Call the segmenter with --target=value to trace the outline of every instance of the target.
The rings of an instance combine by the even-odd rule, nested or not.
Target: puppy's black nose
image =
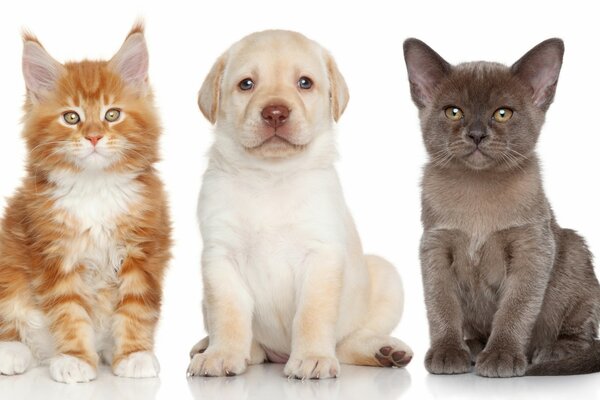
[[[475,144],[478,145],[488,136],[485,132],[486,131],[477,130],[473,130],[469,132],[467,136],[472,139]]]
[[[262,109],[261,113],[262,117],[266,124],[274,128],[277,128],[285,124],[289,116],[290,111],[287,107],[280,105],[270,105]]]

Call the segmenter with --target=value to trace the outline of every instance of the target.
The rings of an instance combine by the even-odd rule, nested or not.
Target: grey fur
[[[452,66],[421,41],[410,39],[403,44],[413,99],[419,110],[424,142],[430,158],[425,168],[422,186],[422,220],[424,228],[420,251],[431,342],[425,361],[427,370],[438,375],[470,372],[473,362],[476,374],[489,377],[574,374],[600,371],[600,347],[596,342],[600,312],[600,290],[587,246],[575,231],[559,228],[544,192],[535,147],[547,110],[553,100],[564,49],[561,39],[550,39],[538,45],[510,67],[495,63],[477,62]],[[514,112],[512,118],[502,124],[491,117],[498,108],[511,108]],[[444,111],[448,106],[459,107],[465,114],[460,121],[449,120]],[[474,133],[487,135],[479,146],[467,136]]]

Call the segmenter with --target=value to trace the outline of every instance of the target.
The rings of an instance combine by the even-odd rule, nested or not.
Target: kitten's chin
[[[495,165],[494,159],[477,148],[476,150],[465,156],[461,158],[465,166],[473,170],[479,171],[489,169]]]
[[[101,154],[97,152],[93,152],[88,155],[77,160],[77,165],[81,168],[87,170],[103,170],[109,167],[113,164],[112,158]]]

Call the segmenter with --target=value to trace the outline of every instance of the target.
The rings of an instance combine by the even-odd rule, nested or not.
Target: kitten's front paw
[[[31,364],[33,360],[33,356],[29,348],[21,342],[14,341],[12,342],[0,342],[0,375],[15,375],[24,373]]]
[[[317,356],[299,358],[292,355],[286,364],[284,370],[284,374],[290,378],[303,379],[320,379],[335,378],[339,375],[340,367],[339,361],[335,357]]]
[[[70,383],[89,382],[95,379],[97,375],[95,367],[80,359],[69,355],[62,354],[55,357],[50,360],[49,369],[50,375],[55,381],[63,383]]]
[[[470,372],[471,368],[471,356],[469,351],[465,348],[454,346],[434,346],[428,350],[425,359],[425,366],[428,371],[433,374],[460,374]]]
[[[113,371],[115,375],[128,378],[150,378],[158,376],[160,369],[159,363],[155,355],[149,351],[138,351],[130,354],[118,362]]]
[[[504,377],[523,376],[525,373],[527,365],[527,359],[525,355],[519,352],[514,352],[492,349],[481,352],[477,358],[475,370],[478,375],[486,377]]]
[[[246,370],[248,362],[247,358],[239,352],[231,351],[224,351],[217,349],[213,349],[209,347],[205,352],[194,354],[190,362],[187,372],[189,376],[209,376],[213,377],[226,376],[232,376],[240,374]]]

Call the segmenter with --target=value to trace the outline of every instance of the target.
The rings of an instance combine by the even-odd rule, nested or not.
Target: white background
[[[531,2],[507,0],[502,2],[463,1],[362,2],[338,1],[197,1],[193,2],[107,1],[86,2],[40,1],[5,2],[0,15],[0,139],[0,207],[13,192],[24,173],[24,144],[19,134],[24,88],[21,72],[21,27],[29,27],[54,57],[61,61],[88,58],[109,58],[118,49],[136,17],[145,17],[151,61],[150,73],[164,127],[160,169],[169,193],[174,227],[174,255],[164,287],[164,301],[156,351],[162,365],[161,379],[135,381],[112,377],[107,369],[96,383],[69,386],[51,382],[43,367],[16,378],[0,377],[0,399],[92,399],[185,399],[316,398],[320,399],[471,398],[600,398],[600,375],[574,377],[491,380],[474,376],[446,377],[428,376],[422,362],[428,343],[427,323],[424,309],[418,255],[420,201],[419,184],[421,168],[426,159],[419,129],[416,108],[411,104],[402,52],[402,40],[411,36],[421,38],[452,63],[473,60],[492,60],[510,64],[543,39],[559,35],[566,41],[566,55],[556,97],[540,141],[539,152],[543,161],[546,189],[561,225],[577,229],[586,237],[593,252],[600,253],[600,195],[597,190],[600,138],[598,125],[600,81],[597,58],[600,29],[593,2]],[[185,380],[189,348],[204,335],[201,319],[200,240],[195,219],[196,200],[213,133],[196,106],[196,93],[214,60],[232,43],[251,32],[270,28],[298,30],[331,50],[350,88],[351,101],[338,127],[340,158],[338,166],[348,203],[358,225],[366,251],[383,255],[395,264],[404,278],[406,294],[405,317],[395,333],[414,348],[416,357],[405,371],[343,366],[340,379],[317,382],[287,382],[279,365],[252,368],[242,377]]]

